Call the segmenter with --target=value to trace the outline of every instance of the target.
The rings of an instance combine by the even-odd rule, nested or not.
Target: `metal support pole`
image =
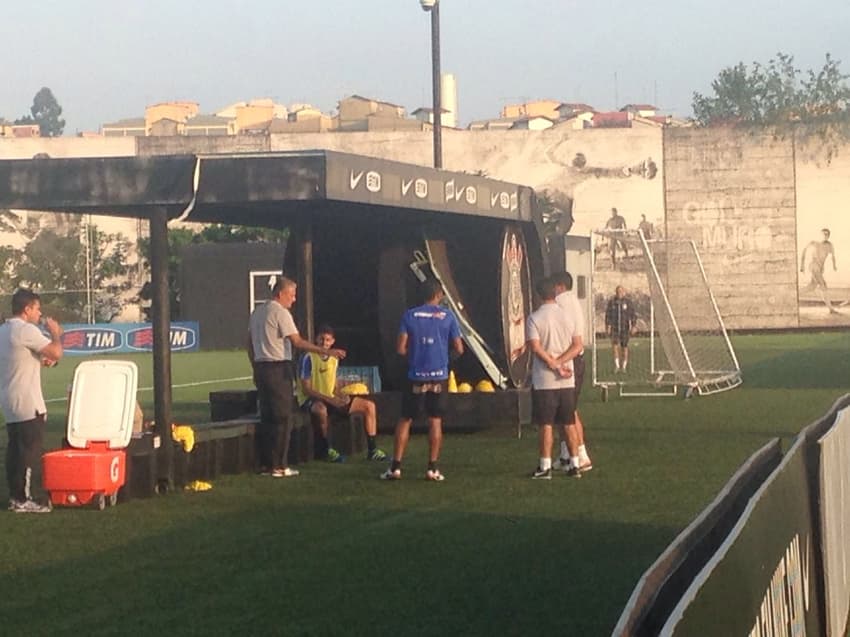
[[[297,214],[294,230],[297,290],[297,300],[294,308],[297,323],[303,331],[303,337],[312,342],[315,336],[314,332],[315,326],[314,301],[313,234],[313,222],[309,211]]]
[[[150,219],[150,236],[152,300],[154,407],[156,432],[161,437],[160,462],[158,462],[157,477],[160,488],[171,490],[173,486],[173,448],[171,432],[171,413],[172,395],[171,390],[170,309],[168,274],[168,217],[166,208],[158,207],[152,211]]]
[[[433,114],[433,142],[434,166],[437,170],[442,168],[442,116],[440,42],[439,9],[440,4],[438,0],[431,10],[432,68]]]

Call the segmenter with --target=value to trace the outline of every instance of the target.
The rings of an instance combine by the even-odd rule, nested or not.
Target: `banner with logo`
[[[151,352],[153,348],[153,329],[151,323],[105,323],[101,324],[65,324],[62,342],[65,354],[74,355],[87,355],[109,353],[122,353]],[[186,322],[171,322],[169,340],[172,352],[195,351],[199,350],[199,323],[191,320]]]

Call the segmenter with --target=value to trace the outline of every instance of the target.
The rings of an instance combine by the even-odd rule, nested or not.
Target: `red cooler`
[[[81,506],[91,504],[102,510],[107,504],[114,505],[117,501],[118,490],[124,485],[126,477],[126,459],[125,450],[131,438],[136,400],[138,373],[136,364],[129,361],[107,360],[96,360],[80,363],[75,370],[71,394],[67,428],[68,448],[46,453],[43,457],[43,485],[54,505]]]

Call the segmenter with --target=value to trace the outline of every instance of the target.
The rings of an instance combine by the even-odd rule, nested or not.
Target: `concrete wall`
[[[792,139],[776,139],[768,134],[750,134],[734,131],[671,128],[665,131],[666,231],[667,237],[691,240],[696,243],[720,310],[730,328],[781,328],[798,326],[796,265],[796,226],[794,152]]]

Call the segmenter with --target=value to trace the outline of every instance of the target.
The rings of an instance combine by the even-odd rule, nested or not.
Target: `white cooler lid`
[[[87,442],[107,442],[111,448],[125,448],[131,440],[138,380],[138,370],[135,362],[116,360],[91,360],[80,363],[75,370],[71,393],[67,429],[67,439],[72,447],[85,448]]]

